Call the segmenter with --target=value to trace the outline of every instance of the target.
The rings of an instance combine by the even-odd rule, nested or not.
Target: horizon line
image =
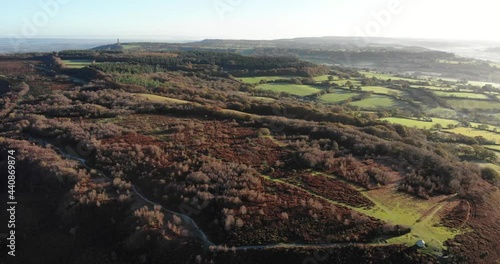
[[[73,36],[40,36],[27,38],[19,37],[15,38],[9,37],[0,37],[0,39],[49,39],[72,40],[106,40],[117,39],[117,38],[126,40],[129,39],[132,41],[137,40],[159,40],[182,41],[192,41],[215,40],[233,40],[256,41],[270,41],[281,40],[304,39],[336,38],[370,39],[384,39],[407,40],[441,41],[452,41],[475,42],[493,42],[500,43],[500,40],[472,39],[465,39],[467,38],[459,39],[452,38],[446,39],[418,37],[396,37],[376,36],[372,37],[368,36],[338,35],[325,35],[323,36],[301,36],[277,38],[241,38],[211,37],[174,36],[170,37],[166,36],[132,36],[128,37],[106,36],[87,36],[83,37]]]

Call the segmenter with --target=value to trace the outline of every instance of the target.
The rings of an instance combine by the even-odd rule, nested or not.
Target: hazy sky
[[[493,0],[458,1],[446,0],[291,0],[112,0],[28,0],[12,1],[0,1],[0,37],[53,37],[112,38],[119,37],[124,40],[142,38],[185,39],[224,38],[267,39],[318,36],[349,36],[364,35],[383,37],[406,37],[419,38],[500,40],[498,32],[498,2]]]

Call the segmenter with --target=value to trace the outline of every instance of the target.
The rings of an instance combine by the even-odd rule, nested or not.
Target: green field
[[[305,187],[297,185],[278,179],[262,175],[264,179],[272,181],[289,186],[296,189],[300,189],[316,197],[333,204],[346,207],[352,210],[386,222],[393,225],[397,225],[411,228],[411,232],[405,235],[388,239],[383,243],[394,244],[404,244],[408,246],[412,246],[420,239],[426,240],[427,248],[424,250],[429,253],[438,253],[445,249],[444,242],[468,231],[467,229],[455,230],[437,225],[440,218],[439,212],[449,203],[449,199],[454,196],[442,197],[435,197],[430,200],[420,199],[410,195],[401,192],[397,192],[392,188],[383,188],[371,190],[366,190],[350,183],[346,182],[376,205],[371,208],[363,208],[353,207],[347,204],[332,200],[311,191]],[[337,179],[343,181],[342,179],[332,175],[320,173],[315,174]],[[379,242],[374,241],[372,244],[376,246]]]
[[[301,96],[306,96],[314,94],[319,92],[322,89],[309,85],[297,85],[293,84],[273,83],[269,83],[267,84],[263,84],[256,87],[257,89],[274,91],[275,92],[279,93],[284,92],[294,95]]]
[[[295,76],[259,76],[255,77],[250,77],[238,78],[236,79],[242,82],[252,84],[256,84],[263,80],[268,81],[273,81],[277,80],[290,79],[294,77]]]
[[[454,196],[435,198],[431,201],[416,198],[409,195],[382,188],[377,190],[360,191],[363,195],[374,203],[375,207],[371,209],[359,209],[355,211],[377,218],[392,224],[411,227],[411,232],[402,236],[391,238],[386,241],[390,244],[404,244],[412,247],[418,239],[423,239],[427,244],[425,251],[437,253],[447,248],[443,242],[460,234],[467,232],[467,230],[455,230],[437,225],[440,218],[439,212],[449,203],[448,199]]]
[[[441,126],[445,128],[450,124],[458,124],[459,122],[455,120],[436,118],[432,118],[432,122],[429,122],[411,119],[403,118],[397,118],[392,117],[388,118],[383,118],[379,120],[387,121],[391,123],[399,124],[404,125],[410,127],[414,127],[422,129],[428,129],[432,128],[435,124],[441,124]]]
[[[449,131],[454,133],[463,135],[471,137],[474,137],[481,136],[489,140],[493,141],[497,144],[500,144],[500,134],[499,134],[492,132],[474,129],[474,128],[473,128],[460,127],[449,130]]]
[[[441,97],[451,97],[462,98],[481,99],[489,99],[489,97],[483,94],[472,93],[462,92],[448,92],[438,91],[434,91],[435,94]]]
[[[395,93],[398,95],[402,95],[403,93],[402,91],[388,88],[379,86],[363,86],[362,89],[362,91],[369,91],[380,94],[385,94],[390,95],[391,93]]]
[[[450,99],[446,101],[452,106],[452,107],[460,109],[464,108],[469,109],[476,109],[495,110],[499,110],[500,108],[500,102],[489,101],[485,100],[474,100],[466,99],[462,100],[458,99]]]
[[[363,109],[377,109],[375,110],[384,109],[397,108],[401,108],[410,107],[407,103],[397,100],[387,96],[377,95],[373,95],[368,98],[364,99],[363,100],[350,103],[350,105],[359,107]]]
[[[350,92],[346,90],[337,89],[336,88],[335,93],[326,94],[321,96],[320,99],[322,101],[328,103],[336,103],[344,101],[349,99],[360,94]]]
[[[74,69],[83,68],[92,64],[92,60],[78,59],[74,59],[72,60],[62,60],[65,68],[72,68]]]

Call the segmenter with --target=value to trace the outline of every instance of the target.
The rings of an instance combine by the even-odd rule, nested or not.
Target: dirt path
[[[313,244],[289,243],[272,243],[274,244],[256,245],[248,245],[231,247],[231,249],[236,251],[255,250],[263,250],[277,248],[303,248],[307,249],[330,248],[337,248],[353,246],[385,246],[385,245],[365,243],[335,243]],[[218,246],[212,243],[200,227],[196,223],[193,219],[186,215],[166,209],[161,206],[161,210],[167,213],[181,217],[184,223],[191,227],[191,232],[203,242],[206,250],[209,249],[216,250],[218,249],[223,250],[227,247],[220,245]],[[65,158],[75,160],[82,164],[87,169],[92,169],[86,164],[86,160],[69,154],[57,147],[52,145],[57,150],[59,154]],[[161,205],[148,199],[144,194],[140,193],[136,186],[132,184],[131,189],[135,195],[145,202],[151,205]],[[42,140],[32,138],[30,139],[38,144],[48,145],[49,143]],[[311,193],[313,195],[328,200],[329,202],[336,203],[336,202],[325,198],[319,195]],[[113,180],[101,172],[100,174],[107,180]],[[347,206],[342,204],[337,202],[341,206]]]

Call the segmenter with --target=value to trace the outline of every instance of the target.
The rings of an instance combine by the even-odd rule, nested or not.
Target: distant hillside
[[[156,43],[152,42],[134,43],[125,43],[121,45],[107,45],[93,48],[99,50],[120,49],[122,45],[126,50],[131,49],[145,51],[172,50],[201,49],[229,49],[242,51],[245,50],[260,48],[273,48],[302,49],[343,50],[401,50],[416,52],[420,52],[429,51],[429,49],[423,48],[412,43],[408,44],[398,44],[398,39],[370,38],[368,42],[362,39],[354,37],[321,37],[317,38],[300,38],[288,39],[266,40],[242,40],[220,39],[208,39],[196,42],[180,43]]]
[[[46,38],[21,38],[17,39],[3,38],[0,37],[0,54],[24,53],[31,52],[49,52],[67,50],[85,49],[89,49],[98,45],[104,45],[105,43],[109,43],[110,40],[96,39],[68,39]]]
[[[208,51],[235,53],[248,56],[267,56],[294,57],[317,64],[334,65],[348,67],[376,69],[388,72],[410,73],[417,72],[425,75],[438,76],[458,79],[477,80],[495,80],[500,79],[500,73],[487,64],[481,61],[460,57],[451,52],[442,51],[458,45],[447,41],[433,41],[409,39],[375,38],[364,39],[353,37],[319,37],[315,38],[303,38],[268,40],[236,40],[208,39],[196,42],[182,43],[161,43],[151,42],[115,44],[97,47],[93,50],[110,50],[128,52],[159,52]],[[462,43],[462,45],[469,45],[472,43]]]

